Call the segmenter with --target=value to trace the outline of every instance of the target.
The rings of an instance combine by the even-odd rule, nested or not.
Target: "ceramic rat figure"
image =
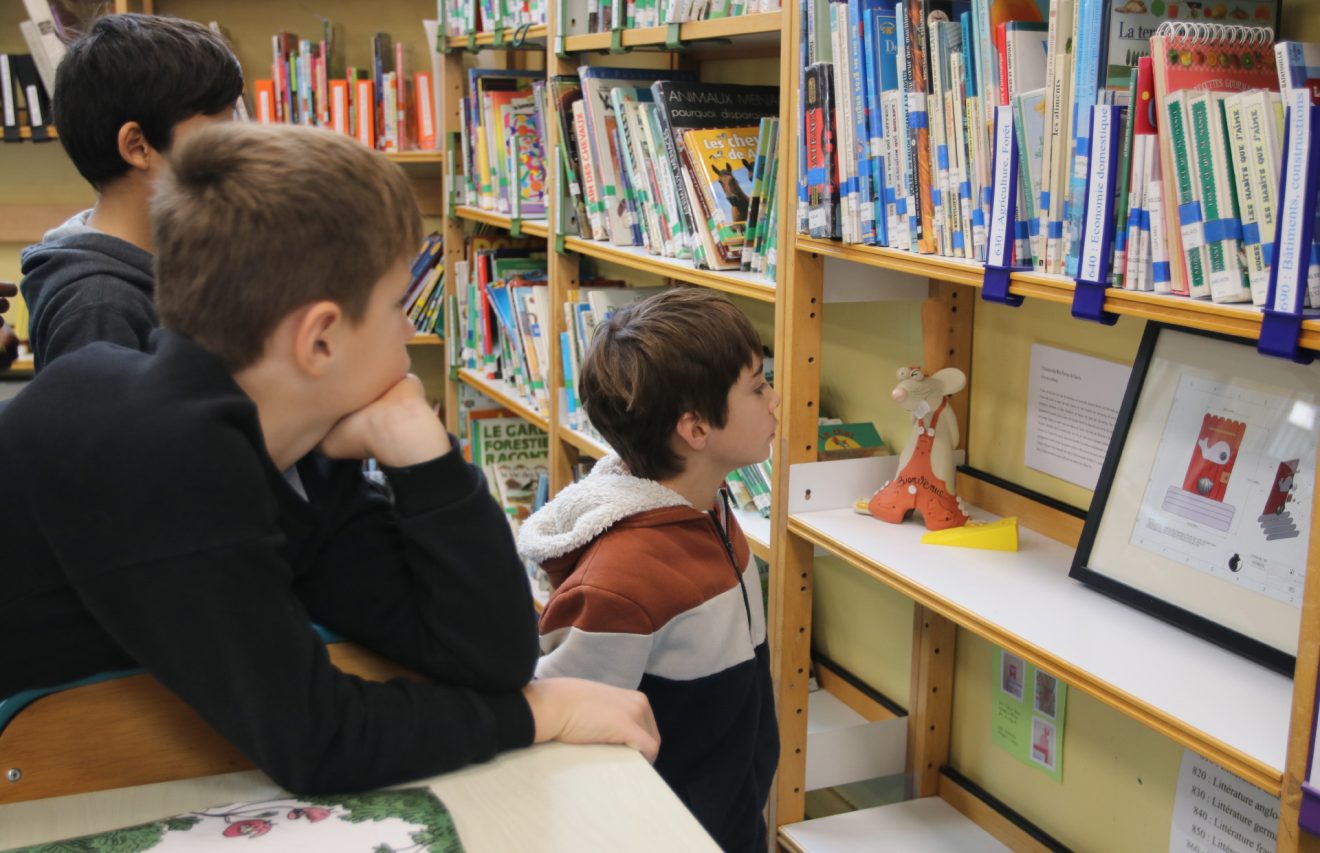
[[[956,368],[946,368],[928,376],[920,367],[904,367],[897,370],[898,383],[891,396],[897,404],[912,413],[914,424],[913,436],[900,455],[898,476],[883,486],[869,501],[868,510],[875,518],[892,523],[901,523],[914,509],[920,513],[927,529],[940,530],[965,525],[969,519],[954,492],[954,450],[959,440],[958,426],[953,411],[947,407],[947,398],[962,389],[966,383],[965,373]]]

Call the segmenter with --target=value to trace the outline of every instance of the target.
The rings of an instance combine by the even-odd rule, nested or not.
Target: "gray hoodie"
[[[62,225],[46,233],[42,241],[26,248],[21,254],[22,294],[31,314],[29,336],[37,372],[55,358],[98,340],[146,351],[151,333],[159,324],[153,301],[154,287],[153,256],[146,250],[87,226],[90,210],[77,214]]]

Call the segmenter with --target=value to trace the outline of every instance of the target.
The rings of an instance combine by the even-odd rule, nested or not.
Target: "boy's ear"
[[[122,159],[132,167],[144,171],[150,168],[153,150],[138,122],[130,121],[120,127],[117,139],[119,153]]]
[[[309,376],[318,377],[326,375],[339,352],[340,341],[338,333],[345,323],[345,318],[341,307],[333,301],[323,300],[309,305],[289,317],[293,324],[293,359],[298,368]]]
[[[675,431],[680,441],[686,444],[688,448],[697,451],[704,449],[709,436],[709,427],[703,418],[695,412],[686,412],[678,421]]]

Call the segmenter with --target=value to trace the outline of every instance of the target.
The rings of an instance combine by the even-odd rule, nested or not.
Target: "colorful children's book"
[[[408,788],[351,795],[303,796],[210,807],[133,826],[62,841],[19,848],[24,853],[144,853],[155,850],[231,853],[237,844],[247,851],[315,850],[324,853],[400,853],[424,850],[433,853],[461,853],[463,848],[451,815],[436,795],[426,788]]]
[[[1172,292],[1185,295],[1210,296],[1200,256],[1205,245],[1205,218],[1195,186],[1200,174],[1191,165],[1190,157],[1195,151],[1194,129],[1187,115],[1188,96],[1194,91],[1239,92],[1255,89],[1279,90],[1273,46],[1268,30],[1226,27],[1203,23],[1194,35],[1186,28],[1165,23],[1151,40],[1151,47],[1161,167],[1164,180],[1163,216],[1170,264]]]

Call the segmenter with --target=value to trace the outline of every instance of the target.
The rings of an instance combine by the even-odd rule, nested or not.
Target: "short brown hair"
[[[309,303],[327,299],[341,305],[350,321],[361,320],[376,282],[401,259],[417,251],[421,241],[421,218],[409,182],[396,164],[347,136],[308,127],[230,122],[205,127],[190,135],[172,160],[171,174],[162,180],[152,204],[153,235],[156,251],[156,301],[162,325],[187,335],[236,372],[261,356],[269,336],[284,317]]]
[[[667,479],[682,472],[682,461],[671,444],[678,421],[687,412],[694,412],[719,429],[727,422],[729,393],[747,367],[754,365],[762,356],[761,340],[748,318],[720,293],[697,287],[676,287],[618,311],[596,331],[580,372],[579,390],[590,420],[635,476],[656,480]]]

